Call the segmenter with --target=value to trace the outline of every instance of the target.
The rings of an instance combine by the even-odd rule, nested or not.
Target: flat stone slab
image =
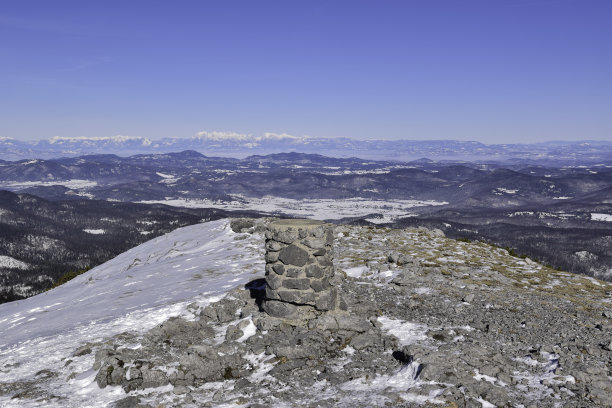
[[[291,228],[302,229],[306,229],[323,225],[324,223],[323,221],[307,219],[284,219],[275,221],[270,224],[270,227],[280,230],[281,229],[287,229]]]

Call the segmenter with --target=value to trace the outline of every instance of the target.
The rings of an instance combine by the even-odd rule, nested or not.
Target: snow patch
[[[146,204],[162,204],[174,206],[193,208],[214,208],[243,211],[248,210],[259,211],[274,214],[285,214],[305,218],[310,218],[319,220],[338,219],[349,217],[365,216],[376,213],[378,217],[368,217],[369,221],[377,223],[386,223],[402,217],[415,216],[409,209],[422,206],[436,206],[449,204],[445,202],[416,200],[376,200],[361,198],[354,198],[341,200],[323,199],[306,199],[298,200],[280,197],[268,196],[260,198],[232,195],[233,201],[227,201],[200,199],[167,198],[163,200],[140,201]]]
[[[22,261],[20,261],[16,259],[9,256],[4,255],[0,255],[0,268],[9,268],[25,270],[30,268],[30,265]]]
[[[425,341],[428,339],[426,334],[428,329],[426,325],[394,319],[391,319],[385,316],[378,317],[378,320],[382,325],[382,329],[398,338],[400,345],[409,345]]]
[[[70,189],[84,189],[93,187],[97,186],[97,182],[95,181],[76,179],[71,180],[64,180],[42,181],[25,181],[21,182],[15,181],[8,181],[0,183],[0,187],[16,191],[31,187],[42,186],[53,186],[57,185],[64,186]]]
[[[526,396],[530,399],[536,400],[553,394],[553,390],[548,385],[558,385],[568,383],[575,383],[575,379],[572,375],[563,376],[556,373],[559,366],[559,356],[553,353],[541,352],[540,355],[546,361],[540,362],[529,355],[524,357],[517,357],[514,360],[532,367],[541,367],[542,371],[538,374],[534,374],[528,371],[513,371],[514,377],[521,380],[526,380],[527,384],[518,384],[517,388],[526,393]]]
[[[504,382],[494,377],[482,374],[481,375],[477,369],[475,371],[475,375],[472,377],[478,381],[482,381],[483,380],[495,385],[503,386],[504,387],[508,385]]]
[[[365,272],[369,270],[370,269],[366,266],[358,266],[356,267],[344,269],[344,271],[348,276],[353,277],[359,277]]]
[[[274,367],[274,364],[268,362],[276,357],[273,355],[266,355],[264,351],[259,354],[255,354],[250,352],[242,356],[248,361],[248,365],[247,369],[250,369],[254,372],[249,376],[249,380],[253,382],[258,383],[265,379],[269,379],[274,380],[274,378],[266,374]]]
[[[411,363],[403,366],[399,371],[392,375],[379,375],[372,379],[360,378],[343,383],[340,388],[346,391],[352,391],[363,398],[367,399],[372,394],[378,395],[381,391],[391,388],[397,390],[402,390],[406,391],[417,388],[423,384],[418,378],[422,367],[420,363],[416,362]],[[421,395],[409,392],[399,394],[401,398],[408,402],[420,404],[430,403],[435,404],[441,404],[445,402],[437,398],[443,392],[443,388],[430,391],[427,395]]]
[[[242,336],[238,339],[236,341],[241,343],[245,341],[249,338],[256,334],[257,329],[253,322],[251,318],[248,318],[249,322],[248,326],[243,329],[242,328],[243,334],[243,336]]]
[[[478,401],[482,406],[482,408],[496,408],[496,406],[489,402],[485,400],[481,397],[479,397],[474,400]]]
[[[611,214],[597,213],[591,213],[591,220],[594,221],[601,221],[612,222],[612,216]]]
[[[95,235],[104,234],[105,232],[105,230],[103,229],[83,229],[84,232]]]
[[[518,191],[518,189],[512,189],[500,188],[496,188],[497,191],[508,194],[516,194]]]
[[[428,295],[433,293],[433,291],[431,288],[427,287],[419,287],[414,289],[413,288],[413,292],[420,295]]]

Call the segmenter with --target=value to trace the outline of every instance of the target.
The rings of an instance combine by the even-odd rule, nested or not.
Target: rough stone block
[[[274,272],[273,265],[269,263],[267,263],[265,267],[265,276],[267,276],[271,273]]]
[[[279,260],[286,265],[304,266],[308,261],[310,256],[307,251],[293,244],[291,244],[284,248],[279,252]]]
[[[279,257],[279,252],[266,252],[265,257],[265,261],[268,263],[272,263],[277,261]]]
[[[163,371],[155,370],[148,370],[143,367],[142,372],[142,376],[143,380],[142,385],[143,388],[154,388],[162,386],[168,384],[167,378]]]
[[[227,328],[226,335],[225,337],[226,341],[231,341],[236,340],[243,336],[243,331],[235,325],[229,325]]]
[[[280,297],[277,291],[272,289],[271,289],[269,285],[266,285],[265,294],[266,292],[266,299],[275,300],[280,300]]]
[[[358,335],[352,339],[350,345],[357,350],[362,350],[368,347],[374,346],[379,340],[379,337],[373,334],[364,333]]]
[[[273,231],[272,235],[272,239],[273,239],[282,243],[289,244],[290,244],[297,240],[299,235],[297,230],[289,229],[288,230],[274,231]]]
[[[275,290],[281,287],[283,283],[283,279],[278,275],[274,273],[272,273],[267,277],[266,282],[268,286],[270,289]]]
[[[312,236],[316,238],[320,238],[324,237],[325,232],[326,228],[325,229],[323,225],[320,225],[315,228],[312,228],[311,231]]]
[[[338,306],[339,304],[339,309],[343,311],[347,311],[348,310],[348,306],[346,302],[343,297],[340,297],[339,299]]]
[[[317,279],[323,277],[324,275],[324,270],[320,267],[314,264],[309,264],[311,265],[307,265],[305,269],[307,278],[308,277],[317,278]]]
[[[284,265],[279,263],[280,264],[276,264],[272,265],[272,270],[278,275],[284,275],[285,273],[285,267]]]
[[[316,238],[307,238],[303,240],[303,244],[309,248],[314,249],[320,249],[324,248],[326,244],[324,239]]]
[[[310,280],[305,278],[299,279],[294,279],[288,278],[283,280],[282,285],[285,288],[289,289],[306,290],[310,288]]]
[[[266,250],[270,251],[274,251],[276,252],[281,250],[282,246],[279,242],[273,240],[269,240],[266,244]]]
[[[339,330],[355,331],[353,332],[363,333],[369,331],[372,327],[371,323],[367,320],[363,318],[356,316],[341,316],[336,319],[338,326]]]
[[[301,268],[297,268],[293,267],[287,269],[287,277],[297,278],[298,277],[302,274],[303,270]]]
[[[254,227],[255,222],[253,219],[243,218],[235,218],[230,220],[230,227],[234,233],[240,233],[244,231]]]
[[[315,303],[316,308],[323,311],[327,311],[336,309],[337,301],[337,292],[335,288],[331,288],[329,291],[321,292],[318,296]]]
[[[262,307],[267,314],[274,317],[285,318],[289,317],[296,313],[297,307],[293,304],[272,300],[270,300],[263,303]]]
[[[314,304],[315,299],[314,297],[314,293],[310,292],[305,292],[293,290],[280,290],[277,292],[281,301],[297,304]]]
[[[310,287],[316,292],[320,292],[329,288],[330,288],[329,279],[326,277],[320,280],[314,280],[314,279],[310,281]]]
[[[319,265],[323,267],[331,267],[333,266],[333,262],[331,261],[327,255],[323,256],[317,256],[316,258]]]

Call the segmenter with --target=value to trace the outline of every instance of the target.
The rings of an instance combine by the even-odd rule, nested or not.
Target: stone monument
[[[270,316],[290,318],[297,316],[298,312],[303,311],[308,308],[324,312],[347,308],[339,297],[337,290],[332,284],[334,275],[333,258],[333,250],[332,246],[334,238],[333,226],[319,221],[303,219],[291,219],[271,222],[266,233],[266,266],[265,270],[266,294],[263,304],[263,308]]]

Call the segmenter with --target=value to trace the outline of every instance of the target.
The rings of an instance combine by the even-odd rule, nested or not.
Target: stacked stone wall
[[[300,306],[309,306],[321,311],[335,310],[339,304],[337,289],[332,285],[331,281],[334,275],[333,260],[333,247],[334,233],[332,225],[312,220],[282,220],[271,223],[266,233],[266,271],[265,275],[266,285],[266,300],[263,308],[270,314],[276,316],[286,316],[292,314]]]

